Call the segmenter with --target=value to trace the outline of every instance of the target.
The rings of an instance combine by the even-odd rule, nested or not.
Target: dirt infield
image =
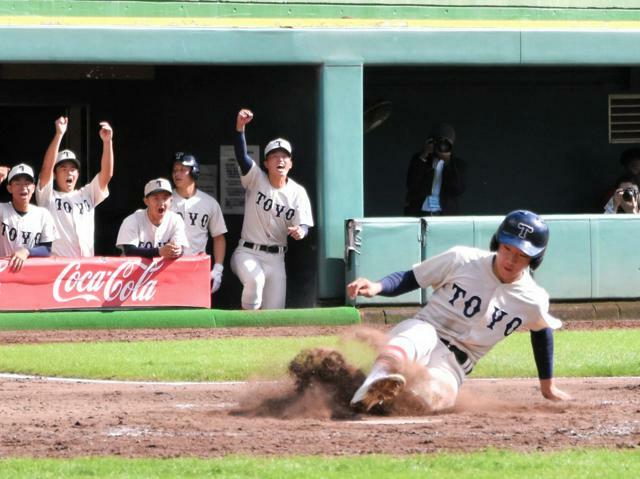
[[[554,403],[543,399],[537,391],[537,380],[470,380],[464,384],[455,410],[436,415],[392,416],[347,415],[336,421],[322,403],[307,400],[298,402],[297,406],[279,410],[274,417],[246,413],[258,399],[280,398],[295,391],[294,380],[285,379],[281,382],[222,384],[170,384],[62,381],[0,377],[0,456],[70,457],[92,455],[120,455],[130,457],[222,456],[228,454],[274,455],[309,454],[336,455],[380,453],[403,454],[443,451],[467,451],[490,447],[527,451],[594,446],[617,448],[640,448],[640,378],[620,378],[558,379],[558,385],[576,399],[566,403]],[[0,343],[90,340],[182,339],[213,336],[181,330],[163,333],[161,338],[151,332],[85,332],[87,337],[67,332],[48,332],[0,333]],[[217,331],[215,337],[251,335],[337,334],[341,328],[274,328],[255,330]]]

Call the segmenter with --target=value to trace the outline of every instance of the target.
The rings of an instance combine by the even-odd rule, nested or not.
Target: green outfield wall
[[[601,195],[618,173],[616,159],[624,146],[607,143],[606,96],[640,90],[640,1],[529,1],[516,4],[509,1],[300,1],[296,2],[130,1],[0,1],[0,104],[5,120],[0,121],[0,133],[13,141],[0,141],[0,156],[38,163],[50,133],[46,122],[63,110],[82,118],[82,127],[69,140],[86,152],[89,173],[97,168],[98,148],[91,125],[105,117],[119,127],[116,138],[117,167],[108,208],[99,209],[98,251],[113,255],[114,228],[140,203],[140,189],[149,175],[167,175],[164,160],[168,151],[191,148],[207,163],[218,164],[219,146],[230,144],[234,111],[248,105],[258,112],[248,140],[263,146],[271,136],[291,136],[298,154],[292,176],[309,188],[318,221],[311,238],[292,247],[289,264],[291,306],[310,306],[321,300],[341,300],[344,288],[344,219],[365,216],[401,216],[407,159],[423,140],[431,123],[445,119],[459,128],[459,153],[471,161],[469,190],[464,200],[465,214],[502,214],[516,207],[527,207],[545,213],[596,213]],[[361,110],[380,99],[393,102],[393,115],[382,127],[364,136]],[[232,305],[240,293],[229,268],[219,301]],[[230,250],[236,242],[242,218],[230,216]]]

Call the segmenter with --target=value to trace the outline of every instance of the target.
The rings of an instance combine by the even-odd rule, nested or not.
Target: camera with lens
[[[628,202],[633,200],[633,198],[637,196],[638,192],[635,188],[632,187],[628,187],[623,190],[622,196],[623,200]]]
[[[446,138],[438,138],[435,142],[435,149],[440,153],[447,153],[451,152],[453,146],[450,140]]]

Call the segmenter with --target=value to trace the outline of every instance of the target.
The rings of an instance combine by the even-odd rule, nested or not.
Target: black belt
[[[287,246],[267,245],[262,245],[256,244],[242,240],[240,241],[240,245],[254,250],[257,250],[274,254],[283,253],[287,253]]]
[[[453,353],[457,361],[467,375],[471,373],[473,369],[473,365],[471,361],[468,356],[468,354],[449,342],[449,341],[443,338],[439,338],[442,343]]]
[[[427,211],[421,211],[421,216],[441,216],[443,212],[439,211],[435,211],[431,212]]]

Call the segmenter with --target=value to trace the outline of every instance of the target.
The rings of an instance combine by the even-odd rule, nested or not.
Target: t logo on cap
[[[163,178],[158,178],[149,181],[145,186],[144,191],[144,196],[146,197],[153,193],[162,192],[167,192],[172,195],[172,191],[170,183],[167,179]]]
[[[10,183],[15,176],[21,175],[28,176],[35,183],[35,178],[33,170],[30,166],[24,163],[20,164],[16,165],[10,170],[7,178],[7,182]]]
[[[265,158],[273,151],[278,149],[283,150],[290,156],[292,155],[292,148],[290,142],[285,139],[281,138],[276,138],[268,143],[265,149],[264,154]]]
[[[535,229],[531,226],[523,223],[518,223],[519,234],[518,235],[520,238],[525,239],[530,232],[531,234],[534,230]]]

